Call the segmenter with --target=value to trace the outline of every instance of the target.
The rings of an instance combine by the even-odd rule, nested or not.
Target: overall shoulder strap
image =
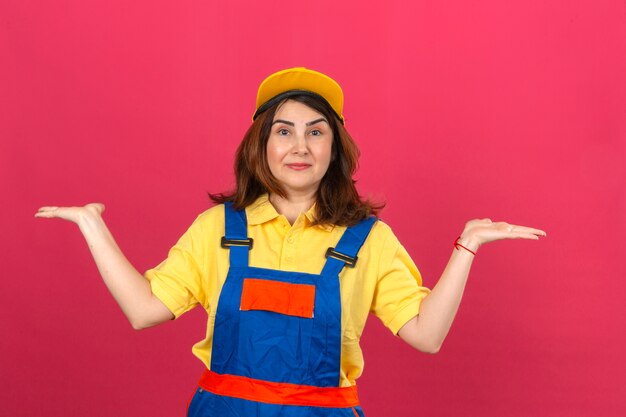
[[[245,209],[239,210],[234,209],[231,202],[224,203],[225,215],[225,235],[221,240],[221,246],[230,250],[230,266],[248,266],[248,255],[253,243],[252,239],[247,237],[247,222]]]
[[[358,261],[357,254],[365,241],[377,219],[376,217],[372,216],[354,225],[348,227],[344,232],[340,240],[334,248],[329,248],[326,252],[327,260],[322,271],[322,275],[338,275],[345,266],[354,267]]]

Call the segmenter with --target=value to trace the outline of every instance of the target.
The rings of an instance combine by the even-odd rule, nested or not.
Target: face
[[[297,101],[287,100],[276,111],[267,145],[267,157],[270,171],[281,184],[288,194],[315,193],[319,187],[320,183],[328,168],[331,160],[333,133],[328,121],[324,116],[306,105]]]

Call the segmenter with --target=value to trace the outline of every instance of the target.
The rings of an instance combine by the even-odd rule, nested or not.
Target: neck
[[[299,194],[291,194],[284,198],[274,194],[269,194],[269,200],[272,204],[278,213],[283,215],[286,217],[290,224],[293,224],[300,214],[309,210],[315,202],[316,191],[311,193]]]

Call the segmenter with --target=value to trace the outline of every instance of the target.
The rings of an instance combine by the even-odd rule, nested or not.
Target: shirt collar
[[[269,195],[266,193],[257,198],[251,205],[246,208],[246,213],[248,224],[253,225],[258,225],[277,218],[279,214],[269,200]],[[315,219],[315,203],[305,214],[309,224],[311,224]],[[326,224],[318,224],[317,227],[329,232],[333,230],[334,226]]]

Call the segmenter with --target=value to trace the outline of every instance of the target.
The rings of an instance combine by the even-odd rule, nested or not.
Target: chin
[[[303,192],[315,192],[318,190],[320,183],[293,183],[281,181],[281,185],[282,184],[286,191]]]

